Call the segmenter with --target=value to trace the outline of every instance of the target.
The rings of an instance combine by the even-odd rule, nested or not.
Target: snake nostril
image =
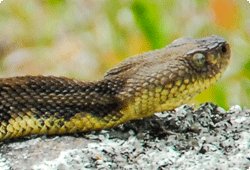
[[[222,45],[221,50],[224,54],[225,53],[227,52],[227,48],[226,45]]]

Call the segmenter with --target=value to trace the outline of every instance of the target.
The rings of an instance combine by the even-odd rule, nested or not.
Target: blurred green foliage
[[[126,0],[110,1],[106,0],[98,1],[87,0],[81,1],[59,0],[14,0],[10,1],[4,0],[0,5],[0,31],[1,77],[29,74],[48,74],[70,76],[90,80],[100,78],[110,68],[129,56],[155,49],[162,48],[170,43],[175,39],[183,36],[197,38],[208,36],[212,34],[216,34],[224,37],[230,44],[232,52],[232,57],[230,66],[226,72],[216,84],[197,97],[195,101],[191,101],[197,103],[211,101],[226,109],[233,105],[238,104],[250,108],[250,29],[250,5],[247,1],[225,0],[215,1],[217,0],[188,0],[184,1],[176,0],[163,1],[159,0],[152,1],[148,0]]]
[[[152,47],[152,49],[157,49],[162,48],[165,44],[166,43],[164,38],[165,38],[162,32],[162,30],[160,26],[161,25],[160,18],[160,11],[158,7],[159,4],[156,3],[156,1],[144,0],[135,0],[132,4],[131,8],[135,18],[138,25],[146,36]]]

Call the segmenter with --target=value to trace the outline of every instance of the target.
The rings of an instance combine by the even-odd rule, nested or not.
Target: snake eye
[[[193,55],[193,60],[194,64],[198,67],[200,67],[204,66],[205,62],[205,55],[201,53],[197,53]]]

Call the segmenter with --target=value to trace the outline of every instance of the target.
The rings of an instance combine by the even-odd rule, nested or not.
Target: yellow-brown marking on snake
[[[34,134],[58,134],[78,132],[110,128],[119,124],[132,120],[150,116],[155,112],[159,112],[167,110],[171,110],[187,102],[196,95],[203,91],[211,85],[215,83],[227,67],[230,57],[230,48],[227,42],[221,37],[215,35],[199,39],[185,38],[178,39],[168,46],[162,49],[148,52],[128,58],[106,73],[102,80],[94,82],[86,82],[65,77],[43,76],[28,76],[5,78],[0,79],[0,140],[19,137]]]

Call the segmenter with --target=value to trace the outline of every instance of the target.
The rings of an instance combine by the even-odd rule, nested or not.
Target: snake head
[[[216,35],[214,35],[207,37],[198,39],[186,38],[181,38],[174,41],[169,45],[162,49],[148,52],[128,58],[106,73],[104,79],[123,79],[125,83],[121,89],[122,93],[132,96],[142,96],[143,92],[148,91],[155,92],[160,95],[160,91],[165,91],[163,95],[168,100],[171,98],[181,100],[181,98],[186,98],[181,103],[187,101],[189,96],[191,98],[203,91],[214,83],[221,75],[225,70],[229,62],[230,56],[230,47],[225,39]],[[172,106],[168,106],[168,108],[172,108],[178,106],[178,104]],[[160,101],[165,102],[164,97]],[[177,103],[177,101],[172,101],[172,103]]]
[[[185,48],[186,50],[186,55],[182,55],[184,56],[179,58],[181,60],[185,59],[190,66],[190,69],[194,70],[195,74],[200,74],[205,78],[209,77],[213,77],[218,74],[224,72],[229,63],[229,61],[231,54],[230,46],[229,45],[224,38],[220,37],[216,35],[211,35],[213,36],[198,39],[186,38],[181,38],[174,41],[171,45],[172,46],[182,46],[184,50]]]
[[[201,39],[196,39],[197,49],[193,49],[188,51],[187,53],[189,62],[191,66],[196,72],[200,73],[209,77],[213,77],[217,74],[224,72],[228,64],[229,64],[230,54],[231,53],[229,44],[226,42],[224,38],[215,35]]]

